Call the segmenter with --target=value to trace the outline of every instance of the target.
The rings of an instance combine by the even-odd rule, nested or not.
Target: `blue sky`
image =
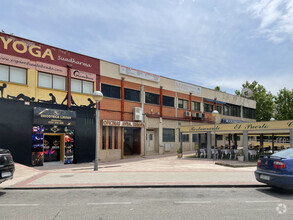
[[[213,89],[217,85],[223,90],[232,94],[246,81],[257,81],[274,94],[284,87],[293,89],[292,71],[293,67],[293,1],[287,0],[124,0],[1,0],[0,28],[9,33],[36,41],[109,61],[167,77],[191,83]]]

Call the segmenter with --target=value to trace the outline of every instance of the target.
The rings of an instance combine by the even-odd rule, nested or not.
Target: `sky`
[[[123,0],[1,0],[0,29],[7,33],[71,51],[174,79],[213,89],[218,86],[224,91],[231,94],[235,94],[235,90],[241,90],[241,85],[246,82],[256,81],[275,95],[283,88],[292,89],[293,85],[292,75],[293,65],[293,0],[287,0]]]

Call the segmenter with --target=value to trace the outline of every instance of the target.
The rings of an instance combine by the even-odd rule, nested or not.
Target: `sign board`
[[[177,81],[175,81],[175,90],[183,91],[186,92],[194,94],[201,94],[201,87],[196,86],[189,84]]]
[[[63,110],[56,109],[52,109],[36,107],[34,109],[34,124],[45,125],[51,125],[70,126],[75,126],[76,118],[76,113],[75,111]]]
[[[144,127],[144,123],[140,122],[135,122],[123,121],[107,120],[103,120],[102,123],[103,126],[125,127]]]
[[[132,68],[120,65],[120,73],[122,74],[131,76],[139,78],[156,82],[158,82],[160,81],[160,77],[161,76],[150,73],[142,71]]]
[[[216,127],[213,125],[192,126],[183,126],[180,128],[180,132],[187,133],[205,132],[212,131],[255,131],[276,130],[284,130],[293,129],[293,120],[284,121],[273,121],[263,122],[243,123],[223,124],[217,124]]]

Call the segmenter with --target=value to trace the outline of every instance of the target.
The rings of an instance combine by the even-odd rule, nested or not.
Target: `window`
[[[175,142],[175,129],[163,128],[163,142]]]
[[[160,95],[152,93],[146,92],[145,95],[145,102],[149,104],[155,104],[160,105]]]
[[[3,81],[16,83],[23,84],[27,84],[27,70],[22,68],[15,67],[3,65],[0,65],[0,80]]]
[[[164,96],[163,97],[163,105],[165,106],[174,107],[174,97]]]
[[[228,104],[226,104],[225,106],[224,104],[223,113],[225,115],[239,117],[240,117],[241,111],[241,107],[239,106]]]
[[[117,149],[118,149],[118,127],[114,127],[114,148]]]
[[[121,97],[121,91],[120,87],[104,84],[101,85],[103,96],[108,97],[120,99]]]
[[[188,100],[178,99],[178,108],[187,109],[188,109],[189,100],[188,102]]]
[[[198,134],[192,134],[192,142],[193,142],[197,143],[198,141]]]
[[[192,110],[195,111],[200,111],[200,102],[198,102],[192,101]]]
[[[189,142],[189,134],[182,134],[182,142]],[[179,141],[180,143],[180,138],[181,136],[179,132],[179,134]]]
[[[140,91],[134,90],[132,89],[124,88],[124,96],[125,100],[136,101],[136,102],[140,102]]]
[[[255,113],[255,109],[254,109],[243,107],[243,117],[246,118],[255,119],[256,118]]]
[[[106,148],[106,128],[104,125],[102,128],[102,149],[105,150]]]
[[[204,103],[204,112],[212,112],[214,107],[212,104],[210,104]]]
[[[74,79],[72,77],[71,82],[71,88],[72,92],[83,93],[88,94],[92,94],[93,92],[93,84],[94,86],[93,82],[86,81],[82,80]]]
[[[222,114],[222,106],[216,106],[216,110],[220,113],[218,114]]]
[[[109,132],[108,136],[109,142],[108,149],[112,149],[112,127],[108,127],[108,132]]]
[[[223,140],[223,135],[216,135],[216,139],[219,140]]]
[[[55,75],[42,72],[39,72],[38,75],[38,86],[41,87],[60,90],[65,90],[66,88],[66,78],[62,76]]]

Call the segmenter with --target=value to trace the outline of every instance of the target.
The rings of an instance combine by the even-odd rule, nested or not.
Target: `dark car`
[[[255,176],[258,181],[269,185],[275,187],[289,189],[293,189],[293,148],[288,148],[290,149],[283,150],[274,154],[270,156],[266,156],[262,157],[258,160],[257,169],[255,172]]]
[[[15,168],[13,160],[12,155],[11,155],[9,150],[0,148],[0,183],[4,182],[5,180],[12,179],[14,174]]]

